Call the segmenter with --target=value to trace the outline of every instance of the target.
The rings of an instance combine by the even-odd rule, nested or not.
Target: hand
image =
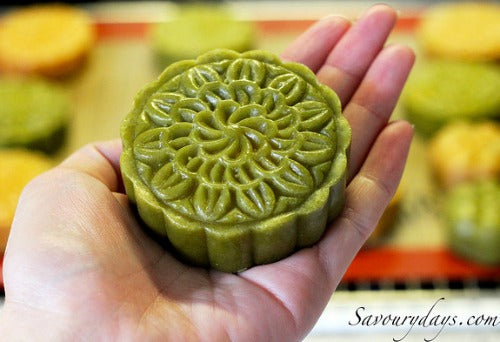
[[[331,225],[320,242],[276,263],[254,267],[237,275],[191,267],[179,262],[144,233],[130,208],[122,187],[119,170],[120,143],[116,141],[89,145],[72,155],[59,166],[30,183],[21,196],[4,260],[5,302],[0,318],[0,336],[8,340],[24,338],[75,340],[192,340],[289,341],[302,339],[314,325],[354,256],[370,234],[394,193],[402,174],[412,135],[412,127],[404,121],[387,123],[414,60],[412,51],[402,45],[382,47],[396,20],[395,11],[379,4],[371,8],[353,25],[344,18],[332,16],[318,22],[294,42],[283,54],[283,58],[303,63],[315,71],[322,82],[336,90],[353,131],[346,204],[343,213]]]

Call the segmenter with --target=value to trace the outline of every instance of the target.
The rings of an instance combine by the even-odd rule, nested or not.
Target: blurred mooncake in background
[[[52,167],[52,161],[47,157],[40,153],[22,149],[0,149],[0,254],[4,251],[19,197],[24,187],[31,179]]]
[[[457,3],[449,2],[431,6],[423,13],[422,18],[417,34],[417,38],[423,50],[429,55],[444,58],[474,61],[500,60],[500,4],[481,2]]]
[[[442,185],[446,188],[450,188],[460,183],[484,179],[500,177],[500,125],[496,122],[483,122],[477,123],[458,122],[448,125],[440,130],[432,139],[429,144],[430,162],[435,174]]]
[[[84,11],[73,6],[58,4],[34,5],[14,10],[8,13],[1,19],[0,32],[0,70],[9,73],[36,74],[45,76],[58,77],[70,74],[81,66],[93,45],[95,40],[95,34],[92,20]]]
[[[457,120],[477,120],[500,117],[500,66],[493,63],[479,63],[444,60],[427,60],[416,65],[409,78],[402,96],[402,103],[405,109],[408,120],[414,124],[418,132],[426,136],[430,136],[447,123]]]
[[[500,264],[500,184],[498,179],[488,179],[461,184],[454,188],[447,194],[445,202],[445,211],[448,227],[449,244],[451,249],[456,253],[466,258],[480,263],[489,264]]]
[[[193,58],[210,50],[218,48],[225,48],[240,52],[252,49],[255,45],[255,29],[253,23],[237,20],[229,10],[220,5],[207,5],[197,4],[195,5],[184,5],[180,7],[179,14],[170,21],[154,24],[151,29],[151,43],[161,69],[174,61]]]
[[[63,143],[69,120],[70,104],[68,96],[64,90],[52,83],[41,79],[34,78],[0,77],[0,147],[23,147],[40,150],[49,153],[55,152]]]

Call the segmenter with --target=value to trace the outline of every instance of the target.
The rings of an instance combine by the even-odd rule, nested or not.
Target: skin
[[[332,223],[320,242],[276,263],[255,267],[236,275],[187,266],[178,261],[143,232],[129,206],[119,174],[120,141],[91,144],[73,154],[59,166],[35,179],[25,188],[18,206],[4,260],[5,303],[0,315],[0,336],[7,340],[25,340],[36,336],[38,340],[124,340],[292,341],[304,338],[317,320],[353,258],[370,234],[397,188],[405,163],[413,132],[411,125],[403,121],[387,123],[414,61],[414,53],[404,45],[383,46],[396,20],[396,13],[388,6],[378,5],[371,8],[353,24],[341,17],[331,16],[316,23],[283,52],[283,59],[304,63],[317,73],[319,79],[337,92],[353,131],[346,204],[341,216]]]

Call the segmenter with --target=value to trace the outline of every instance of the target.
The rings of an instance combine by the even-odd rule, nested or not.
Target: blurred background
[[[385,1],[399,12],[399,20],[388,41],[407,44],[417,51],[417,62],[393,115],[393,119],[406,119],[414,124],[416,132],[401,185],[373,235],[355,259],[321,318],[306,340],[311,341],[347,340],[352,341],[384,341],[403,338],[409,326],[348,324],[357,321],[356,308],[365,307],[363,314],[425,315],[436,302],[434,313],[464,318],[483,315],[484,320],[471,325],[440,326],[414,326],[404,340],[419,341],[437,336],[438,341],[500,341],[500,125],[500,3],[493,1]],[[135,93],[173,61],[192,57],[216,47],[226,47],[242,51],[256,48],[278,53],[315,21],[329,14],[339,14],[354,20],[376,1],[191,1],[59,2],[55,8],[48,2],[3,2],[0,8],[0,254],[4,249],[18,196],[25,184],[33,177],[89,142],[118,138],[121,121],[131,108]],[[42,108],[50,102],[50,111]]]

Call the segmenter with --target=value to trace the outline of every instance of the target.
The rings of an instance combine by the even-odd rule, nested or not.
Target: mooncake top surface
[[[168,67],[158,80],[141,91],[136,99],[134,108],[124,120],[121,133],[124,146],[123,163],[131,163],[141,184],[152,192],[161,205],[192,220],[215,223],[242,223],[271,218],[298,210],[317,189],[332,187],[345,172],[346,152],[350,142],[350,130],[341,110],[339,99],[333,91],[318,82],[314,74],[303,65],[282,62],[274,55],[261,51],[253,51],[241,54],[226,50],[215,50],[194,60],[179,62]],[[344,163],[334,163],[340,157]]]

